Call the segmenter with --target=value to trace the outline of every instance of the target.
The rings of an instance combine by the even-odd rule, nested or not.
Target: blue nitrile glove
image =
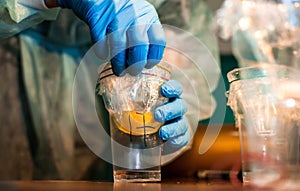
[[[161,94],[165,97],[169,98],[169,102],[168,102],[163,105],[156,108],[154,112],[154,116],[157,121],[166,123],[160,128],[159,132],[159,136],[164,140],[168,140],[171,146],[176,147],[181,147],[185,145],[189,142],[190,138],[190,134],[188,128],[188,124],[186,119],[184,116],[187,110],[187,105],[184,100],[180,98],[183,90],[181,85],[178,81],[174,80],[170,80],[163,84],[161,88]]]
[[[58,0],[58,5],[63,8],[69,8],[73,10],[76,15],[86,22],[89,26],[91,31],[91,35],[94,42],[103,41],[96,53],[102,58],[107,58],[109,52],[114,73],[119,76],[124,74],[123,70],[127,67],[126,71],[132,75],[136,75],[140,73],[143,68],[150,68],[159,62],[162,58],[165,46],[165,35],[161,25],[155,8],[145,0]]]

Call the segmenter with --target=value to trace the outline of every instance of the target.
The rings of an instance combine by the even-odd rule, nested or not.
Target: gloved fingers
[[[118,30],[113,31],[118,26],[113,26],[117,23],[113,22],[109,25],[108,32],[110,33],[108,34],[109,44],[109,48],[110,52],[112,69],[114,74],[118,76],[121,76],[125,74],[124,71],[126,67],[126,63],[127,55],[126,57],[127,42],[125,30],[127,29],[122,28]]]
[[[134,10],[132,6],[129,6],[126,8],[115,17],[110,23],[107,28],[107,32],[109,41],[109,46],[111,61],[113,71],[115,75],[120,76],[124,75],[125,74],[125,70],[127,67],[127,55],[128,43],[126,34],[128,29],[132,23],[132,20],[134,20],[132,13]]]
[[[174,147],[174,146],[177,147],[182,147],[188,144],[191,138],[190,135],[189,131],[186,131],[184,134],[177,137],[172,138],[169,140],[171,145]]]
[[[106,30],[96,30],[99,28],[94,28],[90,31],[91,33],[91,37],[93,42],[96,42],[94,46],[93,47],[95,53],[99,58],[104,59],[108,58],[109,54],[109,45],[108,41],[109,41],[107,36],[106,35]]]
[[[191,136],[188,130],[186,133],[177,137],[174,137],[168,140],[163,146],[163,150],[162,154],[165,155],[176,152],[177,151],[184,146],[185,146],[190,142]]]
[[[111,61],[112,69],[114,74],[118,76],[122,76],[126,73],[124,73],[126,66],[126,47],[122,48],[123,47],[119,47],[119,50],[116,46],[115,48],[110,48],[110,52],[111,50],[113,57],[112,55]]]
[[[156,58],[158,57],[162,58],[161,54],[161,48],[156,48],[150,47],[153,49],[149,58],[149,48],[150,38],[155,44],[154,40],[159,39],[162,34],[158,33],[156,34],[153,26],[158,23],[160,27],[158,30],[162,28],[158,20],[158,16],[153,5],[152,5],[146,1],[143,4],[137,3],[133,6],[138,10],[139,10],[138,17],[136,17],[131,25],[127,31],[127,39],[129,48],[128,50],[127,59],[129,68],[128,72],[132,75],[136,75],[142,71],[146,66],[148,62],[148,59],[155,58],[157,63],[158,63]],[[158,37],[153,36],[158,34]]]
[[[170,80],[168,81],[162,85],[161,89],[161,93],[164,97],[169,98],[175,98],[180,97],[181,93],[182,95],[183,90],[182,86],[178,81],[174,80]]]
[[[158,64],[163,57],[164,52],[166,43],[166,39],[165,34],[159,20],[158,20],[153,24],[151,25],[148,31],[149,45],[149,49],[147,59],[147,64],[145,67],[149,69],[150,67],[151,69],[154,65]]]
[[[128,67],[126,70],[129,74],[134,76],[137,75],[142,72],[143,68],[144,69],[147,62],[146,58],[147,60],[148,45],[140,45],[136,46],[128,48],[127,57],[127,61]]]
[[[132,26],[129,27],[127,31],[127,35],[128,49],[127,55],[128,73],[132,75],[136,75],[140,73],[145,67],[147,63],[147,58],[149,47],[149,41],[147,33],[148,27],[149,29],[149,24],[138,24],[138,21],[135,21]]]
[[[182,118],[178,118],[167,124],[162,126],[159,131],[159,135],[162,139],[163,140],[167,140],[171,138],[180,136],[184,134],[185,134],[186,131],[188,131],[188,127],[186,118],[184,117]]]
[[[162,60],[165,48],[165,46],[158,45],[152,44],[150,44],[149,47],[148,55],[147,59],[147,63],[145,67],[145,68],[149,69],[153,67],[157,64]]]
[[[154,117],[157,121],[161,122],[165,122],[182,116],[186,113],[187,109],[187,105],[185,101],[182,99],[178,98],[171,102],[167,102],[167,103],[157,107],[154,112]]]

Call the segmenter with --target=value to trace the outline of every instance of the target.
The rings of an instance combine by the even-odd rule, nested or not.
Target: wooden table
[[[249,190],[249,189],[234,186],[228,182],[219,182],[215,183],[199,182],[187,181],[181,180],[183,181],[169,181],[158,183],[123,183],[103,182],[81,181],[10,181],[0,182],[0,190],[3,191],[54,191],[102,191],[141,191],[181,191],[179,190],[188,191],[214,191]]]

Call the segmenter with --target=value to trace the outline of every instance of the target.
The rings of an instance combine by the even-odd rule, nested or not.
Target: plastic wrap
[[[151,134],[157,132],[161,124],[153,118],[153,112],[156,107],[162,104],[168,100],[160,94],[160,88],[163,83],[170,79],[171,69],[169,65],[165,63],[161,63],[150,69],[144,69],[140,75],[136,76],[126,75],[121,77],[115,76],[112,72],[111,64],[107,64],[100,74],[99,83],[99,92],[103,97],[105,105],[111,116],[119,123],[119,129],[127,133],[143,135],[144,131],[143,127],[147,127],[146,134]]]

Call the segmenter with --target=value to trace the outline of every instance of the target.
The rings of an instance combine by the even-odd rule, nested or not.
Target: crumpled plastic
[[[100,74],[97,87],[99,93],[103,97],[106,108],[114,119],[121,125],[120,128],[139,134],[144,134],[144,130],[139,127],[144,125],[142,118],[146,117],[147,119],[146,125],[153,128],[145,130],[148,134],[153,133],[157,131],[161,124],[154,119],[154,112],[155,108],[167,102],[167,98],[163,97],[160,92],[160,89],[163,83],[170,79],[171,73],[171,66],[163,62],[150,69],[144,69],[140,75],[132,76],[128,73],[120,77],[113,75],[111,64],[108,62]],[[132,117],[136,112],[136,116],[140,121],[132,119],[128,122],[128,117]],[[130,126],[131,130],[128,130]]]
[[[45,20],[55,20],[59,11],[59,8],[49,9],[40,10],[29,7],[19,3],[18,0],[1,0],[0,5],[0,14],[1,18],[0,23],[0,39],[7,38],[14,35],[39,23],[40,23]]]
[[[156,106],[163,104],[166,101],[165,98],[160,95],[160,87],[165,81],[170,80],[171,70],[167,64],[161,63],[151,69],[143,70],[141,74],[137,76],[132,76],[128,74],[120,77],[113,75],[112,72],[111,65],[108,63],[101,73],[99,81],[99,92],[103,97],[108,110],[113,113],[121,111],[132,111],[149,112],[154,110]]]

